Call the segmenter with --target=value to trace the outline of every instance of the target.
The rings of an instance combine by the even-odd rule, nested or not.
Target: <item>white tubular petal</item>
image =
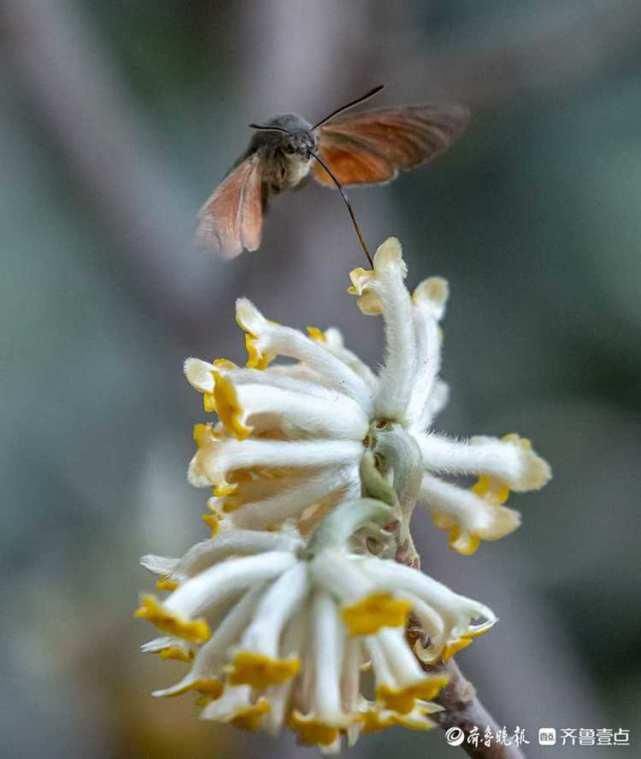
[[[339,724],[344,720],[341,707],[340,682],[345,635],[340,622],[335,602],[327,592],[316,591],[312,604],[312,639],[314,666],[314,675],[312,712],[321,720],[329,724]]]
[[[208,569],[184,583],[168,597],[164,604],[167,610],[188,618],[202,615],[210,607],[222,602],[235,593],[254,584],[263,582],[281,574],[296,562],[296,556],[290,552],[278,551],[271,551],[260,555],[228,560]]]
[[[319,394],[324,389],[328,392],[337,392],[332,383],[323,376],[304,364],[298,362],[290,364],[274,364],[269,367],[270,376],[287,380],[302,382],[313,383],[317,389]]]
[[[487,607],[469,598],[456,594],[444,585],[416,570],[389,560],[362,558],[361,562],[367,576],[380,588],[384,590],[408,592],[415,595],[431,606],[446,619],[458,625],[465,616],[468,620],[482,617],[490,621],[496,621],[494,613]]]
[[[197,390],[202,393],[211,393],[214,389],[214,379],[212,373],[215,367],[211,363],[195,358],[188,358],[184,363],[183,369],[186,378],[191,385]]]
[[[341,684],[342,709],[348,714],[357,712],[360,701],[360,688],[361,666],[363,661],[362,644],[358,638],[349,638],[346,640]],[[360,733],[361,727],[360,722],[355,722],[347,727],[347,739],[349,747],[355,745]]]
[[[374,584],[359,568],[357,563],[346,558],[344,554],[339,551],[327,550],[322,552],[311,562],[310,569],[315,582],[328,593],[342,601],[348,601],[358,599],[364,596],[374,588]]]
[[[420,666],[406,641],[404,631],[399,628],[382,628],[375,636],[379,642],[390,670],[394,673],[394,683],[401,687],[405,687],[425,678],[425,673]]]
[[[262,471],[256,471],[250,479],[241,478],[235,483],[236,487],[230,495],[226,495],[221,498],[215,498],[214,506],[220,505],[224,512],[233,512],[244,504],[266,499],[279,495],[290,488],[301,485],[311,476],[312,472],[306,469],[290,470],[276,472],[277,476],[271,476],[267,473]]]
[[[437,379],[434,384],[431,395],[428,397],[421,416],[414,427],[415,431],[422,431],[429,428],[433,421],[447,405],[449,398],[449,386],[444,381]]]
[[[549,465],[519,438],[501,440],[490,437],[474,437],[469,442],[452,440],[434,434],[422,435],[415,433],[415,438],[420,447],[424,464],[429,471],[468,474],[485,474],[498,478],[516,492],[539,489],[548,481],[551,475]]]
[[[146,643],[141,645],[141,652],[146,653],[155,653],[170,646],[175,641],[181,640],[170,636],[162,636],[149,641]]]
[[[519,513],[504,506],[492,504],[468,489],[461,488],[426,474],[423,478],[419,497],[421,504],[429,510],[433,516],[444,514],[453,519],[462,530],[486,540],[497,540],[517,529],[521,522]]]
[[[225,689],[221,697],[207,705],[200,714],[200,719],[222,722],[229,722],[251,706],[251,688],[247,685],[240,685],[234,686],[226,685]]]
[[[372,635],[364,637],[364,645],[371,659],[373,669],[377,685],[383,683],[395,687],[397,686],[396,678],[385,656],[382,644],[378,635]]]
[[[382,303],[382,311],[385,324],[386,344],[385,364],[379,376],[379,387],[375,402],[375,413],[380,417],[403,421],[415,381],[416,353],[416,338],[413,320],[411,300],[403,281],[406,274],[406,269],[401,254],[401,246],[396,238],[388,238],[379,248],[374,257],[374,269],[375,275],[369,286],[376,294]]]
[[[179,581],[183,581],[232,556],[240,556],[261,553],[268,551],[295,551],[303,545],[303,541],[291,535],[280,533],[269,533],[252,530],[237,530],[233,529],[220,533],[216,538],[200,542],[191,547],[187,552],[177,563],[172,571],[164,573]]]
[[[325,338],[324,347],[348,366],[363,379],[371,390],[376,391],[378,384],[378,379],[369,367],[354,353],[345,347],[341,332],[337,328],[329,327],[324,334]]]
[[[333,506],[349,494],[354,487],[360,488],[357,466],[328,468],[299,482],[286,482],[280,491],[265,499],[246,503],[231,513],[230,518],[234,525],[240,527],[250,527],[256,530],[268,529],[278,525],[290,518],[297,518],[309,507],[318,503],[329,506]]]
[[[161,651],[174,647],[180,648],[186,654],[192,650],[192,646],[182,639],[171,636],[162,636],[149,641],[141,646],[141,652],[146,653],[158,653]]]
[[[325,348],[295,329],[268,322],[248,299],[238,299],[236,308],[237,320],[243,329],[258,339],[258,345],[262,353],[273,354],[293,358],[303,363],[329,381],[335,389],[356,399],[368,412],[371,406],[371,393],[363,379]]]
[[[146,569],[155,575],[166,576],[171,574],[178,564],[180,560],[176,558],[163,557],[157,555],[149,554],[140,558],[140,564]]]
[[[273,658],[279,658],[279,645],[282,632],[285,626],[293,615],[298,611],[304,601],[309,587],[308,578],[308,568],[306,562],[299,562],[281,575],[270,587],[264,595],[256,611],[254,620],[244,633],[240,643],[240,649],[264,654]]]
[[[271,687],[266,690],[265,695],[271,706],[269,713],[265,716],[264,728],[273,735],[277,735],[283,725],[289,702],[296,680],[291,679],[281,685]],[[292,618],[287,626],[283,637],[282,650],[282,658],[290,658],[296,655],[300,660],[304,659],[304,635],[306,627],[305,611],[301,611]]]
[[[242,384],[236,387],[239,402],[245,413],[244,422],[252,427],[256,434],[279,430],[288,438],[315,437],[361,441],[368,431],[369,420],[357,402],[341,393],[335,392],[333,398],[308,396],[297,392],[261,385]]]
[[[329,440],[299,441],[244,440],[224,439],[201,448],[198,452],[199,466],[206,474],[211,484],[226,484],[226,475],[238,469],[263,468],[310,468],[359,463],[363,450],[362,442]]]
[[[210,487],[212,483],[203,469],[202,464],[202,456],[200,455],[200,451],[197,451],[190,461],[188,467],[187,478],[189,483],[193,486],[199,488]]]
[[[214,678],[222,675],[222,671],[230,648],[239,638],[243,631],[254,615],[258,601],[264,592],[264,587],[260,586],[247,591],[242,597],[229,611],[215,630],[211,638],[199,649],[190,672],[180,681],[170,688],[154,691],[152,695],[156,697],[162,697],[174,695],[182,692],[198,680]]]
[[[417,349],[415,378],[406,416],[410,428],[415,428],[421,431],[425,428],[425,420],[430,397],[441,366],[441,339],[437,322],[432,309],[427,305],[420,303],[414,306],[414,324]]]
[[[265,716],[263,726],[266,731],[273,736],[278,735],[283,726],[288,703],[293,689],[294,680],[292,679],[278,686],[272,686],[265,691],[265,697],[271,706],[270,710]]]
[[[260,385],[287,390],[309,397],[323,398],[329,401],[335,398],[337,393],[346,398],[349,397],[322,383],[322,378],[308,368],[299,364],[292,364],[288,365],[273,365],[263,370],[244,368],[227,369],[223,367],[216,369],[226,376],[236,385]]]
[[[343,670],[341,682],[342,698],[343,709],[347,712],[352,712],[356,711],[359,704],[360,696],[360,685],[361,667],[363,662],[362,645],[361,641],[355,637],[346,639],[343,666]]]
[[[300,675],[296,681],[292,697],[292,703],[301,714],[309,714],[312,708],[314,676],[314,648],[313,627],[314,623],[313,612],[314,592],[308,598],[301,614],[302,641],[300,653],[300,657],[302,664]]]

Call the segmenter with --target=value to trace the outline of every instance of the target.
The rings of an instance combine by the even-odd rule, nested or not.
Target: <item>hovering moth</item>
[[[338,188],[347,204],[361,242],[365,247],[343,188],[356,185],[380,184],[392,181],[400,171],[407,171],[428,163],[444,151],[461,135],[469,120],[469,110],[461,105],[405,105],[345,113],[381,90],[382,84],[359,98],[341,107],[313,125],[297,114],[276,115],[262,124],[250,124],[255,132],[247,148],[200,210],[197,240],[226,258],[233,258],[244,250],[255,251],[260,247],[263,221],[271,196],[298,188],[311,176],[321,185]]]

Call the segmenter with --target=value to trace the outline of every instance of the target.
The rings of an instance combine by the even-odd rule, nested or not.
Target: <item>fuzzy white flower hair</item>
[[[339,330],[308,327],[307,333],[269,321],[246,298],[237,301],[236,318],[244,332],[249,361],[243,369],[226,360],[207,362],[191,358],[184,363],[187,380],[204,395],[205,411],[217,413],[219,422],[196,426],[194,435],[198,448],[188,471],[193,485],[215,487],[207,519],[214,528],[224,526],[272,530],[293,517],[304,534],[328,510],[342,500],[362,495],[361,462],[366,451],[371,451],[396,489],[403,512],[398,550],[412,554],[408,522],[416,502],[428,510],[436,526],[449,532],[449,545],[461,554],[473,554],[481,540],[498,540],[518,527],[521,515],[504,505],[509,493],[539,489],[550,479],[549,465],[533,451],[528,440],[513,434],[500,439],[484,436],[459,441],[434,432],[432,422],[447,401],[448,387],[439,377],[442,339],[440,325],[448,295],[447,281],[434,277],[425,280],[410,294],[404,284],[406,269],[398,240],[389,237],[376,251],[373,270],[355,269],[350,275],[359,308],[366,314],[381,314],[385,324],[386,344],[385,363],[377,376],[343,344]],[[441,476],[474,475],[478,478],[471,490],[444,480]],[[294,359],[292,364],[271,364],[275,357]]]
[[[276,734],[284,724],[297,733],[300,743],[316,745],[329,754],[340,750],[342,735],[353,745],[361,732],[373,732],[395,724],[422,731],[434,726],[428,715],[442,708],[431,701],[448,681],[443,673],[427,673],[419,664],[406,639],[405,630],[410,611],[420,623],[429,641],[424,653],[434,661],[447,656],[493,626],[496,617],[486,606],[457,594],[415,569],[352,550],[353,533],[391,521],[393,509],[377,500],[361,499],[341,504],[324,518],[308,543],[293,528],[274,533],[231,528],[215,538],[195,545],[180,559],[144,556],[143,565],[160,576],[159,587],[173,590],[162,604],[153,596],[143,596],[137,615],[155,623],[166,635],[142,646],[144,651],[193,662],[190,671],[175,686],[156,692],[155,696],[172,696],[192,690],[201,693],[202,717],[254,730],[262,727]]]

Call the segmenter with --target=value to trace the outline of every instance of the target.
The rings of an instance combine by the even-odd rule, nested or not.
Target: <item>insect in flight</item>
[[[337,188],[345,201],[361,245],[369,259],[368,252],[343,187],[355,185],[384,183],[393,180],[400,170],[406,171],[427,163],[444,151],[460,136],[469,119],[469,111],[462,105],[415,105],[387,107],[355,113],[344,113],[379,92],[384,86],[379,85],[357,99],[341,107],[313,125],[296,114],[276,115],[263,124],[249,124],[255,131],[248,147],[200,210],[197,238],[204,246],[215,250],[225,258],[233,258],[244,250],[253,251],[259,249],[264,215],[271,196],[301,186],[310,175],[321,185]]]

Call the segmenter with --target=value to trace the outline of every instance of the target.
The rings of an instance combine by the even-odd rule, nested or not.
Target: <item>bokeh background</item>
[[[364,263],[337,193],[313,186],[274,202],[261,251],[225,265],[193,247],[194,213],[249,139],[248,122],[293,109],[313,120],[379,82],[387,85],[377,104],[458,99],[475,111],[468,133],[449,154],[389,186],[350,193],[370,246],[395,233],[404,243],[412,285],[431,273],[448,277],[452,293],[446,323],[444,374],[453,396],[438,428],[456,434],[520,432],[530,436],[555,469],[555,480],[542,492],[512,500],[525,516],[520,532],[465,559],[447,551],[445,538],[419,517],[416,528],[424,566],[457,590],[487,602],[502,619],[493,632],[458,658],[501,725],[527,727],[533,757],[538,726],[629,728],[634,747],[615,751],[638,756],[641,721],[640,484],[641,474],[641,5],[635,0],[501,0],[305,1],[1,0],[0,5],[0,114],[2,274],[0,279],[1,445],[2,508],[0,512],[3,650],[0,660],[0,732],[3,757],[312,757],[286,736],[277,741],[198,721],[190,699],[157,702],[147,694],[178,676],[172,666],[137,654],[150,629],[131,618],[138,590],[150,586],[137,557],[148,551],[177,555],[207,532],[200,521],[204,494],[187,486],[184,471],[192,450],[191,425],[202,418],[199,398],[181,377],[185,356],[243,358],[242,340],[233,320],[233,298],[246,293],[274,320],[296,324],[340,325],[352,347],[371,362],[380,358],[380,323],[361,316],[345,292],[347,270]],[[438,731],[425,735],[396,731],[363,739],[351,755],[362,759],[402,752],[406,758],[455,756]],[[564,748],[557,755],[612,756],[613,748]]]

